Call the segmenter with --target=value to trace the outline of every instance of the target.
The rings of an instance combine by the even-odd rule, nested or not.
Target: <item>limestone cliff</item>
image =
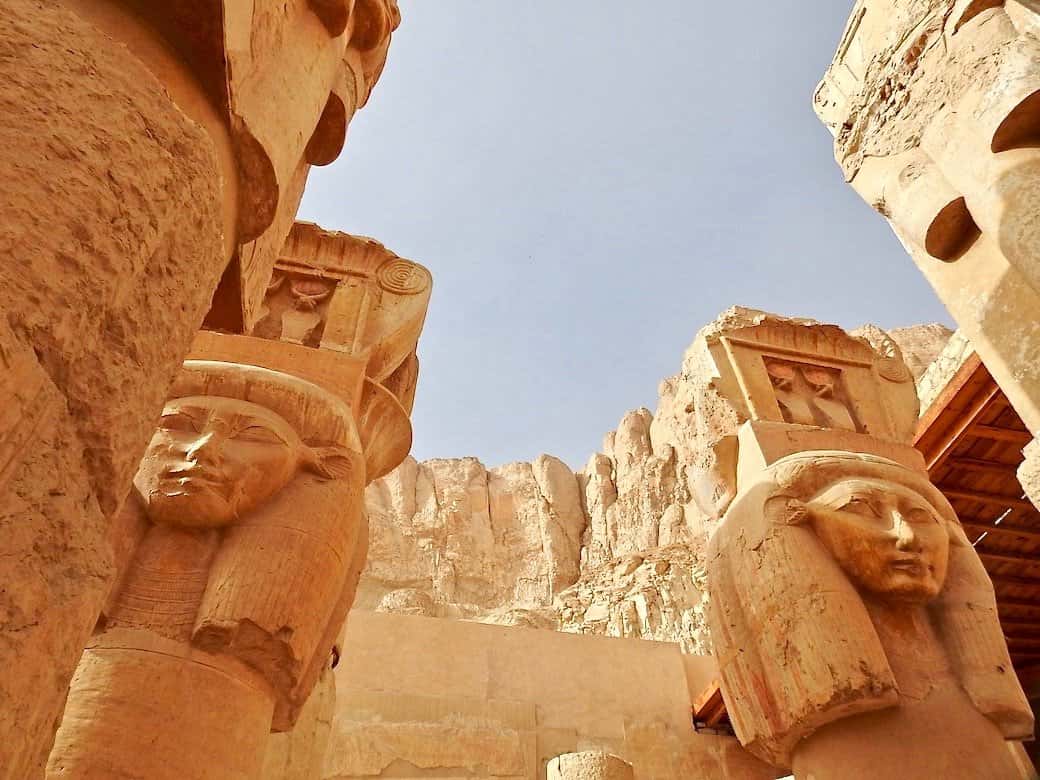
[[[688,653],[705,652],[703,547],[714,521],[703,477],[719,454],[703,446],[713,427],[729,425],[724,407],[711,404],[710,382],[699,366],[697,354],[687,352],[680,373],[661,382],[656,415],[644,408],[626,414],[581,471],[574,473],[561,460],[544,454],[532,463],[515,463],[488,470],[477,458],[439,459],[418,463],[411,458],[390,475],[373,483],[365,496],[372,530],[369,556],[355,608],[676,642]],[[950,331],[939,324],[888,332],[917,379],[949,339]]]

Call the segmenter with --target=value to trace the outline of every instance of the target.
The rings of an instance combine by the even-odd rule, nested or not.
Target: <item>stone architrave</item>
[[[324,670],[353,600],[368,548],[363,488],[406,458],[411,442],[409,411],[417,377],[415,351],[430,293],[429,271],[389,252],[378,243],[305,226],[296,229],[314,233],[307,265],[301,251],[290,254],[297,269],[323,270],[328,255],[350,283],[337,285],[319,328],[327,335],[345,328],[356,335],[355,349],[304,346],[295,340],[201,332],[174,384],[159,424],[134,479],[135,491],[120,516],[117,583],[74,677],[65,713],[48,766],[48,778],[255,778],[261,774],[270,731],[290,731]]]
[[[605,753],[591,751],[578,753],[565,754],[552,759],[547,766],[547,780],[634,780],[633,766],[618,757]]]
[[[205,316],[233,331],[254,318],[279,247],[291,226],[309,165],[329,163],[340,149],[348,121],[368,96],[379,74],[398,15],[392,0],[291,0],[285,3],[98,0],[8,0],[0,17],[0,110],[6,119],[0,131],[0,242],[7,262],[0,264],[0,558],[0,777],[23,780],[41,773],[73,671],[97,618],[112,578],[111,524],[125,498],[169,386]]]
[[[832,63],[815,95],[815,110],[835,136],[835,154],[849,184],[889,222],[1034,436],[1040,433],[1040,260],[1040,222],[1035,218],[1040,197],[1040,5],[1024,0],[858,0]]]
[[[909,445],[918,408],[912,379],[893,343],[877,330],[855,339],[836,327],[734,309],[703,330],[693,348],[704,364],[703,400],[694,409],[715,408],[710,436],[723,454],[705,471],[721,520],[709,542],[709,621],[724,699],[737,736],[750,751],[774,766],[817,778],[1022,776],[1019,762],[1005,741],[1031,738],[1034,718],[1013,670],[999,622],[991,583],[948,502],[929,481],[921,455]]]

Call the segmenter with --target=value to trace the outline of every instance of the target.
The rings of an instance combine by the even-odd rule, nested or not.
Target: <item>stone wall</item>
[[[504,778],[531,780],[545,776],[546,763],[560,754],[590,750],[612,753],[631,763],[639,780],[686,778],[770,778],[776,773],[746,753],[735,738],[695,732],[690,725],[691,700],[709,684],[715,667],[710,657],[685,656],[674,644],[594,637],[578,637],[558,633],[354,610],[348,623],[341,664],[336,671],[337,706],[325,760],[324,780],[350,780],[379,777]]]

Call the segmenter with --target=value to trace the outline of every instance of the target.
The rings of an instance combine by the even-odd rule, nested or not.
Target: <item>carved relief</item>
[[[382,289],[388,292],[400,295],[416,295],[426,290],[429,286],[430,280],[428,272],[416,264],[401,258],[393,258],[381,264],[376,272],[376,277]]]
[[[263,315],[254,333],[264,338],[277,339],[312,347],[320,346],[328,314],[330,299],[336,288],[336,281],[313,276],[297,275],[276,271],[272,277],[262,311]]]
[[[836,428],[853,431],[861,430],[854,417],[843,387],[841,371],[830,367],[813,366],[771,357],[763,357],[784,421],[795,424]]]
[[[278,262],[265,299],[262,317],[252,335],[336,351],[338,355],[354,357],[374,382],[393,384],[392,392],[409,408],[417,377],[416,344],[423,325],[432,289],[431,272],[415,262],[399,257],[375,240],[324,230],[311,223],[296,223]]]

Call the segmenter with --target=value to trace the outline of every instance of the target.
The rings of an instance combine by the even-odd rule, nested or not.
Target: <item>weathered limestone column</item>
[[[111,523],[128,491],[172,379],[208,310],[221,327],[254,320],[277,252],[291,225],[308,167],[333,160],[353,112],[364,102],[378,74],[398,12],[390,0],[298,0],[266,9],[254,3],[8,0],[0,17],[0,110],[6,119],[0,131],[0,242],[5,258],[0,270],[0,575],[0,777],[24,780],[42,771],[71,676],[113,578]]]
[[[416,346],[430,295],[430,273],[371,241],[299,224],[287,244],[266,305],[273,339],[202,332],[175,381],[158,426],[135,478],[135,493],[120,517],[121,571],[99,626],[76,671],[48,767],[48,777],[67,779],[254,780],[262,772],[269,732],[290,730],[324,670],[353,599],[368,547],[363,488],[404,460],[411,445],[410,409],[417,377]],[[302,339],[295,314],[316,314]]]
[[[815,96],[816,111],[835,136],[835,154],[849,184],[887,219],[1034,436],[1040,435],[1040,248],[1040,222],[1036,217],[1040,193],[1040,10],[1035,3],[1018,0],[944,0],[924,4],[910,0],[858,0],[833,62]]]
[[[875,328],[866,339],[851,337],[838,328],[735,309],[702,331],[691,351],[705,379],[691,407],[710,453],[701,476],[721,521],[709,543],[710,628],[725,701],[738,738],[750,751],[774,766],[819,780],[891,777],[1029,777],[1011,740],[1031,738],[1034,718],[1013,670],[1001,630],[991,583],[948,502],[929,481],[921,455],[910,446],[918,411],[913,382],[894,343]]]
[[[1034,440],[1023,449],[1025,459],[1019,467],[1017,474],[1018,479],[1026,496],[1040,509],[1040,441]]]
[[[581,752],[561,755],[551,760],[547,766],[547,780],[634,780],[634,774],[632,766],[616,756],[599,752]]]

